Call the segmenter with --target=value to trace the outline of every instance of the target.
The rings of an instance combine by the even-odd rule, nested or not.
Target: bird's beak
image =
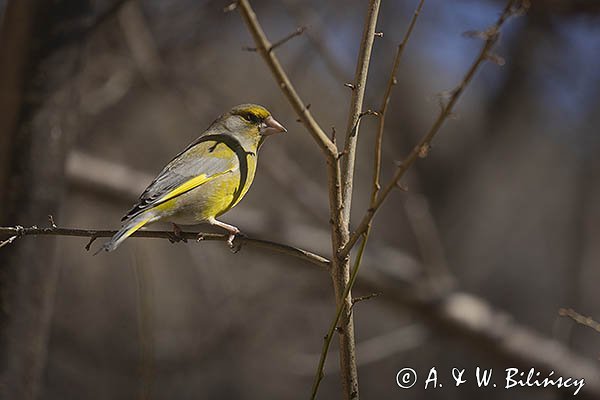
[[[262,125],[260,132],[260,134],[264,136],[268,136],[277,133],[283,132],[287,132],[287,129],[277,121],[271,116],[269,116],[269,117],[265,119]]]

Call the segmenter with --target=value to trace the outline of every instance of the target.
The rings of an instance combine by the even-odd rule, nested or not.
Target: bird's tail
[[[135,232],[148,223],[153,221],[154,219],[152,215],[148,215],[148,213],[142,213],[125,222],[122,227],[110,240],[103,244],[101,248],[96,251],[95,255],[99,253],[104,250],[105,251],[110,252],[116,249],[121,243]]]

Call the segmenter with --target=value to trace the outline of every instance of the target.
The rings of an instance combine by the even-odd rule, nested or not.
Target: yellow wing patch
[[[151,218],[148,218],[141,221],[126,231],[126,232],[123,236],[124,239],[123,240],[131,235],[138,230],[147,223],[150,219]]]
[[[216,176],[208,177],[204,174],[201,174],[187,181],[183,184],[173,190],[169,192],[157,201],[157,203],[161,203],[184,193],[202,184],[215,177]]]

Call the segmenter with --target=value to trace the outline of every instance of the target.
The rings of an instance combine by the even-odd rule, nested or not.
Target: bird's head
[[[234,107],[226,114],[225,119],[226,124],[230,131],[244,132],[253,135],[259,134],[262,138],[276,133],[287,132],[286,128],[273,118],[270,112],[265,108],[259,105],[253,104],[243,104]]]

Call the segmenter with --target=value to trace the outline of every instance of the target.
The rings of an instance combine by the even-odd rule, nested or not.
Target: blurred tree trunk
[[[89,1],[63,0],[54,1],[14,0],[6,5],[0,33],[0,171],[1,196],[0,223],[15,225],[47,224],[48,215],[58,213],[63,193],[65,159],[73,139],[73,123],[76,109],[73,97],[74,75],[80,58],[83,33],[90,32],[96,23]],[[58,264],[55,259],[55,239],[20,240],[0,250],[0,285],[2,306],[0,317],[0,399],[33,399],[39,395],[45,362]]]

